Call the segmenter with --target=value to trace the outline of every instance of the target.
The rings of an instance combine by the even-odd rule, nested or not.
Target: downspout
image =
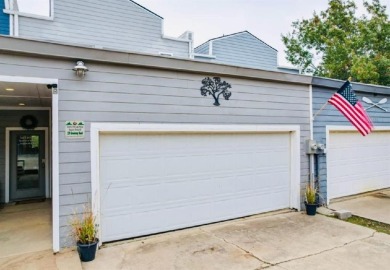
[[[194,51],[193,40],[190,39],[189,42],[189,57],[190,59],[194,59]]]
[[[9,14],[9,34],[10,36],[14,36],[14,16],[11,12],[11,14]],[[13,0],[5,0],[5,9],[8,10],[13,10]]]
[[[19,11],[17,4],[18,3],[14,0],[5,0],[5,9],[11,11],[9,15],[9,26],[10,30],[9,35],[11,36],[15,36],[15,37],[19,36],[19,17],[17,12]]]
[[[314,124],[313,109],[313,101],[312,86],[310,83],[309,88],[309,97],[310,103],[309,101],[310,119],[310,140],[314,140],[314,133],[313,128]],[[312,186],[314,183],[314,154],[312,153],[310,154],[309,155],[309,181]]]

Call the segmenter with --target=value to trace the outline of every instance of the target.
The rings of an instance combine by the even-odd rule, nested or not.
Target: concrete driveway
[[[268,269],[272,270],[315,269],[387,269],[390,264],[390,236],[385,234],[377,233],[370,229],[325,216],[317,215],[313,217],[297,212],[262,215],[174,232],[157,235],[130,241],[107,245],[99,250],[95,261],[82,264],[83,269],[134,269],[141,270],[156,269],[160,270],[201,269],[245,270]]]
[[[346,198],[341,200],[330,203],[329,208],[333,210],[347,210],[351,211],[353,215],[355,215],[384,223],[390,224],[390,189],[386,189],[358,196]]]

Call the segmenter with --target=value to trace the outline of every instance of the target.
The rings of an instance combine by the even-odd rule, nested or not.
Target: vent
[[[173,53],[163,52],[159,52],[159,55],[164,56],[168,56],[172,57],[173,55]]]

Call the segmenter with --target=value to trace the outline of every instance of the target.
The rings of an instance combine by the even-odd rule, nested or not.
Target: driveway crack
[[[249,255],[255,259],[262,264],[268,264],[265,266],[261,266],[263,267],[255,269],[255,270],[259,269],[263,269],[273,265],[273,264],[268,262],[261,259],[251,252],[245,249],[234,243],[227,241],[225,238],[221,237],[218,236],[210,232],[206,231],[201,228],[199,228],[201,231],[214,237],[224,242],[237,248],[245,253]]]
[[[303,259],[318,255],[331,251],[344,247],[351,244],[355,242],[361,241],[372,238],[376,234],[375,230],[371,235],[363,238],[353,240],[345,243],[341,245],[337,246],[315,253],[306,255],[306,256],[299,257],[283,261],[273,264],[270,265],[272,266],[279,265],[285,263],[301,259]]]
[[[216,235],[208,231],[204,230],[200,227],[199,230],[216,238],[226,243],[235,247],[249,255],[255,259],[259,262],[266,265],[259,267],[261,268],[257,268],[254,270],[265,269],[272,266],[278,266],[284,269],[280,264],[281,264],[293,261],[307,258],[325,253],[331,251],[344,247],[351,244],[355,242],[362,241],[374,237],[376,233],[375,231],[369,236],[362,238],[353,240],[334,247],[327,249],[321,251],[316,253],[310,254],[303,256],[287,260],[275,263],[268,262],[264,260],[261,259],[254,254],[248,250],[245,249],[234,243],[228,241],[224,238]]]

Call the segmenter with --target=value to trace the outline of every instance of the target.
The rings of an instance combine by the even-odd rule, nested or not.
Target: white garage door
[[[290,147],[290,132],[270,134],[218,134],[214,133],[200,134],[128,134],[100,134],[100,220],[102,241],[110,241],[144,235],[240,217],[267,211],[290,207]]]
[[[361,136],[358,132],[330,132],[330,136],[328,144],[328,152],[327,156],[328,168],[328,198],[331,199],[365,192],[378,189],[390,187],[390,132],[380,132],[376,131],[365,137]]]

